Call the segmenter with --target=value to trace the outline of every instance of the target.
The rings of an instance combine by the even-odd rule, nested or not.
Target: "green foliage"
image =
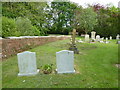
[[[33,28],[35,29],[34,27],[36,27],[41,33],[41,35],[45,35],[48,29],[44,28],[43,29],[45,22],[46,24],[46,16],[45,18],[46,14],[44,9],[47,5],[47,2],[3,2],[2,5],[3,6],[2,11],[2,15],[10,18],[15,18],[13,19],[20,17],[24,17],[28,18],[31,22],[32,26],[34,26]],[[27,33],[27,34],[24,35],[31,35],[31,32],[30,34]],[[25,31],[25,33],[27,32],[29,31]],[[24,29],[25,30],[20,30],[22,31],[26,30]],[[39,35],[39,34],[40,33],[36,34]],[[31,29],[31,26],[30,27]]]
[[[74,17],[74,10],[76,9],[77,5],[75,3],[67,2],[59,2],[59,0],[56,0],[52,2],[51,5],[51,12],[49,12],[53,14],[52,15],[51,19],[53,23],[52,27],[51,25],[52,33],[56,33],[59,34],[57,33],[62,34],[69,34],[67,33],[73,29],[72,23],[75,21],[73,21]]]
[[[40,32],[36,26],[32,26],[33,34],[35,36],[39,36],[40,34]]]
[[[2,19],[2,37],[14,36],[16,31],[16,24],[14,19],[8,18],[3,16]]]
[[[17,24],[18,29],[14,32],[10,32],[9,29],[6,33],[7,34],[6,36],[10,36],[15,35],[15,36],[26,35],[47,35],[52,33],[53,34],[67,34],[74,28],[81,33],[85,33],[83,32],[89,33],[93,30],[95,31],[101,36],[107,37],[110,36],[114,37],[114,39],[117,34],[120,34],[120,29],[119,31],[120,26],[119,21],[120,23],[120,9],[113,6],[108,7],[106,8],[101,5],[97,4],[93,6],[90,6],[86,8],[84,8],[75,3],[64,0],[53,0],[55,1],[51,2],[51,5],[47,4],[47,2],[3,2],[2,5],[2,15],[9,18],[15,19],[21,17],[21,18],[27,18],[26,20],[27,22],[24,21],[24,19],[23,19],[24,23],[24,24],[21,23],[23,22],[19,20],[19,23],[22,25]],[[19,27],[21,27],[21,31],[20,29]],[[14,31],[14,28],[13,30],[10,31]],[[3,32],[4,34],[5,34],[5,32]],[[18,24],[18,19],[17,22]],[[27,25],[28,23],[28,27]]]
[[[2,3],[0,3],[0,38],[2,35]]]
[[[34,26],[32,26],[31,21],[27,18],[18,17],[16,20],[17,29],[17,33],[18,31],[20,36],[25,36],[30,35],[28,36],[40,35],[40,33],[38,29]]]
[[[80,14],[77,14],[76,17],[79,23],[80,27],[81,28],[87,33],[92,31],[97,23],[97,15],[93,10],[93,8],[88,7],[90,8],[81,9]]]
[[[95,28],[95,30],[97,33],[98,34],[102,36],[103,37],[107,37],[112,36],[114,39],[119,32],[119,26],[120,28],[119,19],[120,13],[119,15],[118,11],[119,13],[118,8],[116,8],[112,6],[113,7],[108,7],[107,9],[105,8],[100,9],[98,12],[98,18],[97,16],[98,20],[98,24]]]
[[[52,73],[52,64],[50,65],[51,64],[47,64],[43,66],[43,70],[42,68],[44,74],[47,74]]]
[[[0,37],[2,37],[2,16],[0,16]]]

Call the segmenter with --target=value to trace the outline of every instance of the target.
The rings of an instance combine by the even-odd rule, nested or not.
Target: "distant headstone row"
[[[100,35],[96,35],[96,32],[92,31],[91,34],[91,42],[97,41],[98,42],[105,43],[109,43],[108,38],[106,36],[105,41],[103,41],[104,39],[104,37],[100,38]],[[90,42],[90,38],[88,34],[86,34],[85,37],[85,42]],[[118,34],[117,33],[116,40],[119,40],[120,39],[120,35]],[[112,40],[112,36],[110,36],[109,39]],[[81,41],[80,40],[80,42],[81,42]]]
[[[18,63],[19,71],[18,76],[25,76],[36,75],[39,71],[39,69],[37,69],[36,60],[36,53],[34,52],[24,51],[26,52],[18,53],[17,55],[18,59]],[[56,52],[56,58],[57,70],[56,68],[57,73],[75,73],[74,66],[74,53],[73,51],[65,50],[61,50],[63,51]]]

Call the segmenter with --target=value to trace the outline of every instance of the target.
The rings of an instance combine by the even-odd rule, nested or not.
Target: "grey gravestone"
[[[104,43],[104,37],[103,37],[101,38],[100,39],[100,43]]]
[[[117,33],[116,39],[119,40],[120,35],[118,34]]]
[[[91,39],[94,39],[95,41],[95,36],[96,32],[92,31],[91,34]]]
[[[110,36],[110,40],[112,40],[112,36]]]
[[[89,42],[89,35],[87,33],[85,36],[85,42]]]
[[[96,41],[100,41],[100,35],[96,35]]]
[[[36,56],[35,52],[34,52],[24,51],[26,52],[19,53],[17,54],[18,58],[18,62],[19,72],[18,76],[25,76],[36,75],[39,71],[38,69],[37,71],[36,60]]]
[[[105,43],[109,43],[107,36],[106,39]]]
[[[75,73],[74,66],[74,52],[73,51],[65,50],[61,50],[63,51],[56,52],[56,56],[57,70],[56,68],[57,73]]]

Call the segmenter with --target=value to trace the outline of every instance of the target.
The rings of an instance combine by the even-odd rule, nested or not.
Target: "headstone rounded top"
[[[34,53],[36,52],[25,51],[24,52],[18,53],[18,55],[23,54]]]
[[[66,50],[62,50],[58,52],[55,53],[61,53],[66,52],[70,52],[74,53],[74,51]]]
[[[96,34],[96,32],[94,31],[92,31],[91,34]]]
[[[118,33],[117,36],[120,36]]]
[[[96,31],[91,31],[94,32]]]

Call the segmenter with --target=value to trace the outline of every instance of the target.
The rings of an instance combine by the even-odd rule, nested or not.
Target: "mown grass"
[[[2,62],[0,60],[0,90],[2,89]]]
[[[3,70],[2,68],[3,74],[2,72],[3,77],[2,84],[3,84],[3,88],[117,88],[118,86],[118,68],[114,66],[117,62],[118,64],[118,45],[116,44],[116,40],[112,40],[111,43],[107,44],[99,43],[77,43],[77,46],[80,52],[80,54],[75,54],[74,60],[75,68],[77,73],[73,74],[54,74],[54,73],[47,75],[40,73],[35,76],[22,77],[18,77],[17,75],[19,71],[18,70],[17,56],[14,56],[3,61],[2,66]],[[54,42],[40,46],[37,47],[29,50],[29,51],[36,52],[37,60],[37,67],[40,68],[44,65],[47,64],[53,64],[53,69],[56,69],[56,52],[59,52],[57,51],[68,49],[69,47],[68,42],[69,44],[69,40],[64,40],[60,41]]]

